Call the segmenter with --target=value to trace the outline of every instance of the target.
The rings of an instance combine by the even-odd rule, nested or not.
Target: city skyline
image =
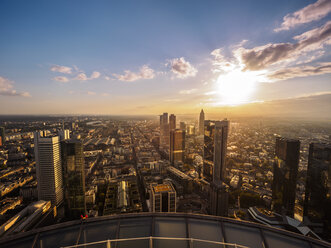
[[[3,38],[0,42],[0,94],[1,114],[157,114],[165,110],[175,114],[196,113],[203,108],[209,113],[228,111],[240,115],[266,114],[304,116],[312,113],[312,118],[328,118],[331,112],[327,108],[331,102],[331,89],[330,80],[331,2],[323,0],[313,1],[271,2],[249,1],[241,2],[237,1],[225,2],[213,1],[203,2],[154,2],[150,1],[117,3],[103,1],[96,3],[87,1],[46,3],[37,1],[27,3],[23,1],[1,1],[0,6],[0,29]]]

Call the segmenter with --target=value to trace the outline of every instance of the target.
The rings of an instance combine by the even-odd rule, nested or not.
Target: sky
[[[181,114],[198,112],[202,108],[213,113],[223,108],[242,108],[245,112],[248,106],[268,106],[274,102],[285,102],[279,111],[286,107],[289,101],[305,100],[309,103],[313,97],[315,103],[320,97],[323,103],[317,106],[328,109],[331,98],[331,0],[325,0],[229,1],[193,0],[141,1],[64,0],[51,1],[1,0],[0,8],[0,114],[105,114],[124,115],[155,114],[166,112]]]

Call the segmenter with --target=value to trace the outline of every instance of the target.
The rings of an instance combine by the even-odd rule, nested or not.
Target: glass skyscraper
[[[61,148],[63,171],[64,182],[65,196],[65,202],[66,212],[69,217],[78,217],[82,214],[86,214],[85,189],[85,180],[84,165],[83,144],[78,140],[65,140],[61,142]]]
[[[304,207],[304,219],[309,226],[311,222],[313,230],[317,223],[323,224],[321,230],[315,229],[315,232],[322,234],[331,236],[331,144],[311,143],[309,147],[308,167],[307,174],[306,187]]]
[[[289,139],[277,137],[276,139],[275,152],[275,159],[273,169],[274,171],[272,187],[272,206],[273,210],[279,213],[287,215],[293,217],[294,215],[295,197],[297,180],[298,168],[300,153],[300,141],[298,140]]]

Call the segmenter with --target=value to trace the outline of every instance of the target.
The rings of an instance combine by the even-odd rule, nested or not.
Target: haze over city
[[[330,116],[329,108],[319,108],[331,104],[330,63],[330,45],[331,29],[329,1],[292,1],[237,1],[97,1],[58,1],[54,2],[34,1],[0,1],[0,30],[1,34],[0,49],[0,94],[1,114],[156,114],[166,109],[177,114],[191,114],[204,107],[212,113],[224,112],[224,107],[238,114],[259,115],[296,115],[301,117],[314,113],[316,118]]]

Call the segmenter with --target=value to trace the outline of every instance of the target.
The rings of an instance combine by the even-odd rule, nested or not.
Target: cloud
[[[14,82],[9,80],[5,78],[0,76],[0,95],[5,96],[16,96],[31,97],[30,93],[28,92],[17,92],[14,88],[13,86]]]
[[[181,78],[194,77],[197,73],[198,72],[196,68],[195,68],[187,61],[182,57],[180,58],[175,58],[171,60],[170,61],[171,71],[175,74],[177,78]]]
[[[212,70],[214,73],[231,71],[232,70],[237,67],[236,63],[227,58],[223,55],[223,49],[219,48],[221,49],[216,49],[214,50],[210,53],[214,58],[212,62],[213,68]],[[244,40],[245,42],[241,42],[239,46],[243,45],[246,42],[246,40]]]
[[[96,95],[96,93],[91,91],[88,91],[87,94],[90,95]]]
[[[154,70],[149,67],[146,65],[145,65],[141,67],[138,73],[130,72],[132,71],[126,70],[125,69],[124,74],[120,75],[121,74],[114,74],[112,75],[118,79],[118,80],[123,81],[131,82],[136,81],[142,79],[153,79],[155,76]]]
[[[327,74],[331,73],[331,62],[326,62],[324,63],[319,63],[319,65],[314,67],[315,66],[306,66],[287,68],[281,69],[273,72],[268,75],[268,78],[275,81],[289,79],[297,77],[302,77],[318,75]]]
[[[184,95],[188,95],[193,93],[197,91],[197,89],[193,88],[195,89],[183,90],[182,90],[178,93]]]
[[[108,81],[112,79],[108,76],[105,76],[104,79]]]
[[[58,77],[54,77],[53,80],[64,83],[68,82],[70,80],[66,77],[62,76],[56,76]]]
[[[302,34],[294,37],[297,43],[278,43],[274,44],[270,43],[266,45],[249,49],[242,48],[238,48],[235,52],[237,54],[238,58],[245,66],[244,70],[260,70],[277,63],[296,60],[300,56],[305,54],[308,52],[315,51],[321,49],[326,45],[331,45],[331,21],[329,21],[322,26],[318,28],[313,29]]]
[[[109,96],[109,93],[103,93],[100,95],[105,96]]]
[[[331,12],[331,1],[329,0],[318,0],[318,1],[303,8],[293,13],[291,13],[285,16],[281,25],[282,26],[273,30],[277,32],[284,30],[289,30],[289,29],[305,23],[309,23],[310,22],[319,20],[326,16],[327,14]]]
[[[99,78],[101,74],[99,73],[101,72],[95,71],[94,70],[90,78],[91,79],[95,79]]]
[[[71,67],[56,65],[53,66],[49,69],[54,72],[58,72],[66,74],[70,74],[72,73],[72,69]]]

